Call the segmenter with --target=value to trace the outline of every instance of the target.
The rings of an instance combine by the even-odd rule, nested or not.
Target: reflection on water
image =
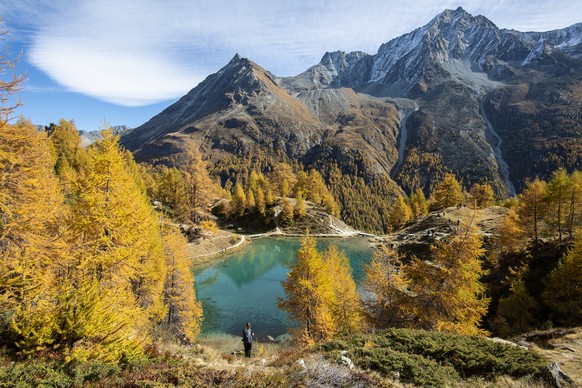
[[[239,335],[246,321],[251,321],[255,332],[259,338],[264,338],[268,335],[275,337],[285,333],[292,324],[285,313],[277,308],[277,299],[285,295],[280,282],[286,278],[290,263],[295,263],[295,255],[300,243],[299,239],[279,238],[267,238],[254,241],[244,249],[231,255],[225,260],[208,267],[195,269],[197,299],[202,301],[205,316],[202,333],[223,333]],[[370,261],[372,252],[365,240],[361,238],[340,239],[322,239],[318,241],[319,250],[323,250],[330,244],[336,244],[340,249],[345,251],[350,261],[353,271],[354,278],[358,284],[363,277],[363,266]]]

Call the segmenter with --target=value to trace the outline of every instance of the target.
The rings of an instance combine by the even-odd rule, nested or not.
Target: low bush
[[[535,374],[550,362],[539,354],[519,347],[491,341],[483,337],[473,337],[451,334],[405,329],[388,329],[377,334],[347,338],[325,343],[319,347],[325,351],[347,350],[354,363],[361,367],[377,371],[386,376],[390,376],[397,372],[403,382],[425,385],[441,385],[445,381],[453,381],[459,378],[481,377],[486,378],[504,375],[518,378]]]
[[[119,366],[99,361],[91,361],[73,364],[65,364],[57,361],[37,360],[30,359],[25,361],[3,363],[0,367],[0,386],[38,387],[37,386],[63,387],[80,386],[87,383],[101,381],[109,377],[113,383],[113,377],[118,375],[121,371]]]
[[[417,355],[400,352],[387,348],[375,348],[373,349],[357,349],[350,353],[353,362],[365,369],[377,371],[382,375],[387,377],[396,378],[404,382],[411,383],[419,386],[432,387],[439,387],[447,385],[447,383],[460,380],[460,378],[455,369],[449,366],[444,366],[433,360]]]

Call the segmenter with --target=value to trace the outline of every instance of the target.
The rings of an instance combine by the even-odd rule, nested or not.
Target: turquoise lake
[[[229,255],[222,260],[205,267],[195,268],[193,272],[195,277],[197,297],[202,303],[205,316],[202,329],[202,334],[226,334],[239,335],[245,323],[249,320],[260,339],[269,336],[276,337],[286,333],[288,328],[294,326],[285,312],[277,308],[278,297],[285,297],[281,282],[286,279],[289,266],[296,263],[296,253],[300,245],[300,239],[284,238],[265,238],[254,241],[242,250]],[[363,268],[371,260],[372,250],[365,238],[328,239],[318,239],[317,246],[321,250],[333,243],[346,253],[352,267],[354,279],[358,285],[364,276]]]

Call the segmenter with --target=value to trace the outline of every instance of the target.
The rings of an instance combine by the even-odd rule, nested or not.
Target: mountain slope
[[[171,163],[174,156],[193,146],[199,147],[216,162],[234,157],[262,154],[271,162],[261,162],[261,169],[280,160],[298,160],[307,167],[317,167],[330,180],[330,163],[337,166],[342,173],[360,179],[382,198],[399,192],[395,182],[408,193],[418,188],[428,191],[445,172],[454,172],[467,188],[475,182],[490,182],[499,196],[514,195],[530,177],[547,178],[556,167],[581,168],[582,130],[582,24],[547,32],[522,32],[500,29],[483,16],[473,16],[459,8],[444,11],[424,26],[383,44],[376,54],[334,52],[326,53],[319,64],[294,77],[279,78],[252,62],[237,55],[222,69],[209,77],[177,102],[121,139],[124,145],[135,153],[138,160]],[[223,182],[233,176],[224,173]]]

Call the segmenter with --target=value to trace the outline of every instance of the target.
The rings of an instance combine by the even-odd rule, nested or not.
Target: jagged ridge
[[[278,78],[250,61],[237,55],[222,69],[209,77],[177,102],[121,139],[129,149],[136,151],[138,160],[162,159],[180,152],[193,142],[217,160],[223,155],[243,155],[259,150],[275,157],[298,159],[308,166],[318,166],[324,161],[335,160],[346,173],[360,175],[372,180],[374,176],[391,177],[408,192],[418,187],[428,191],[433,181],[447,171],[455,172],[466,186],[483,181],[491,182],[499,195],[510,194],[530,176],[547,177],[556,166],[580,169],[581,129],[582,80],[582,24],[547,32],[522,32],[500,29],[484,16],[473,16],[459,8],[444,11],[424,26],[383,44],[376,54],[334,52],[326,53],[318,64],[295,77]],[[552,139],[549,159],[543,159],[545,139]],[[535,94],[521,93],[523,89],[539,91]],[[521,155],[526,161],[515,160],[512,155]],[[520,128],[518,140],[514,135],[514,128]],[[539,132],[527,131],[533,127],[541,127]],[[514,112],[510,118],[504,111]],[[534,169],[525,167],[530,161]]]

